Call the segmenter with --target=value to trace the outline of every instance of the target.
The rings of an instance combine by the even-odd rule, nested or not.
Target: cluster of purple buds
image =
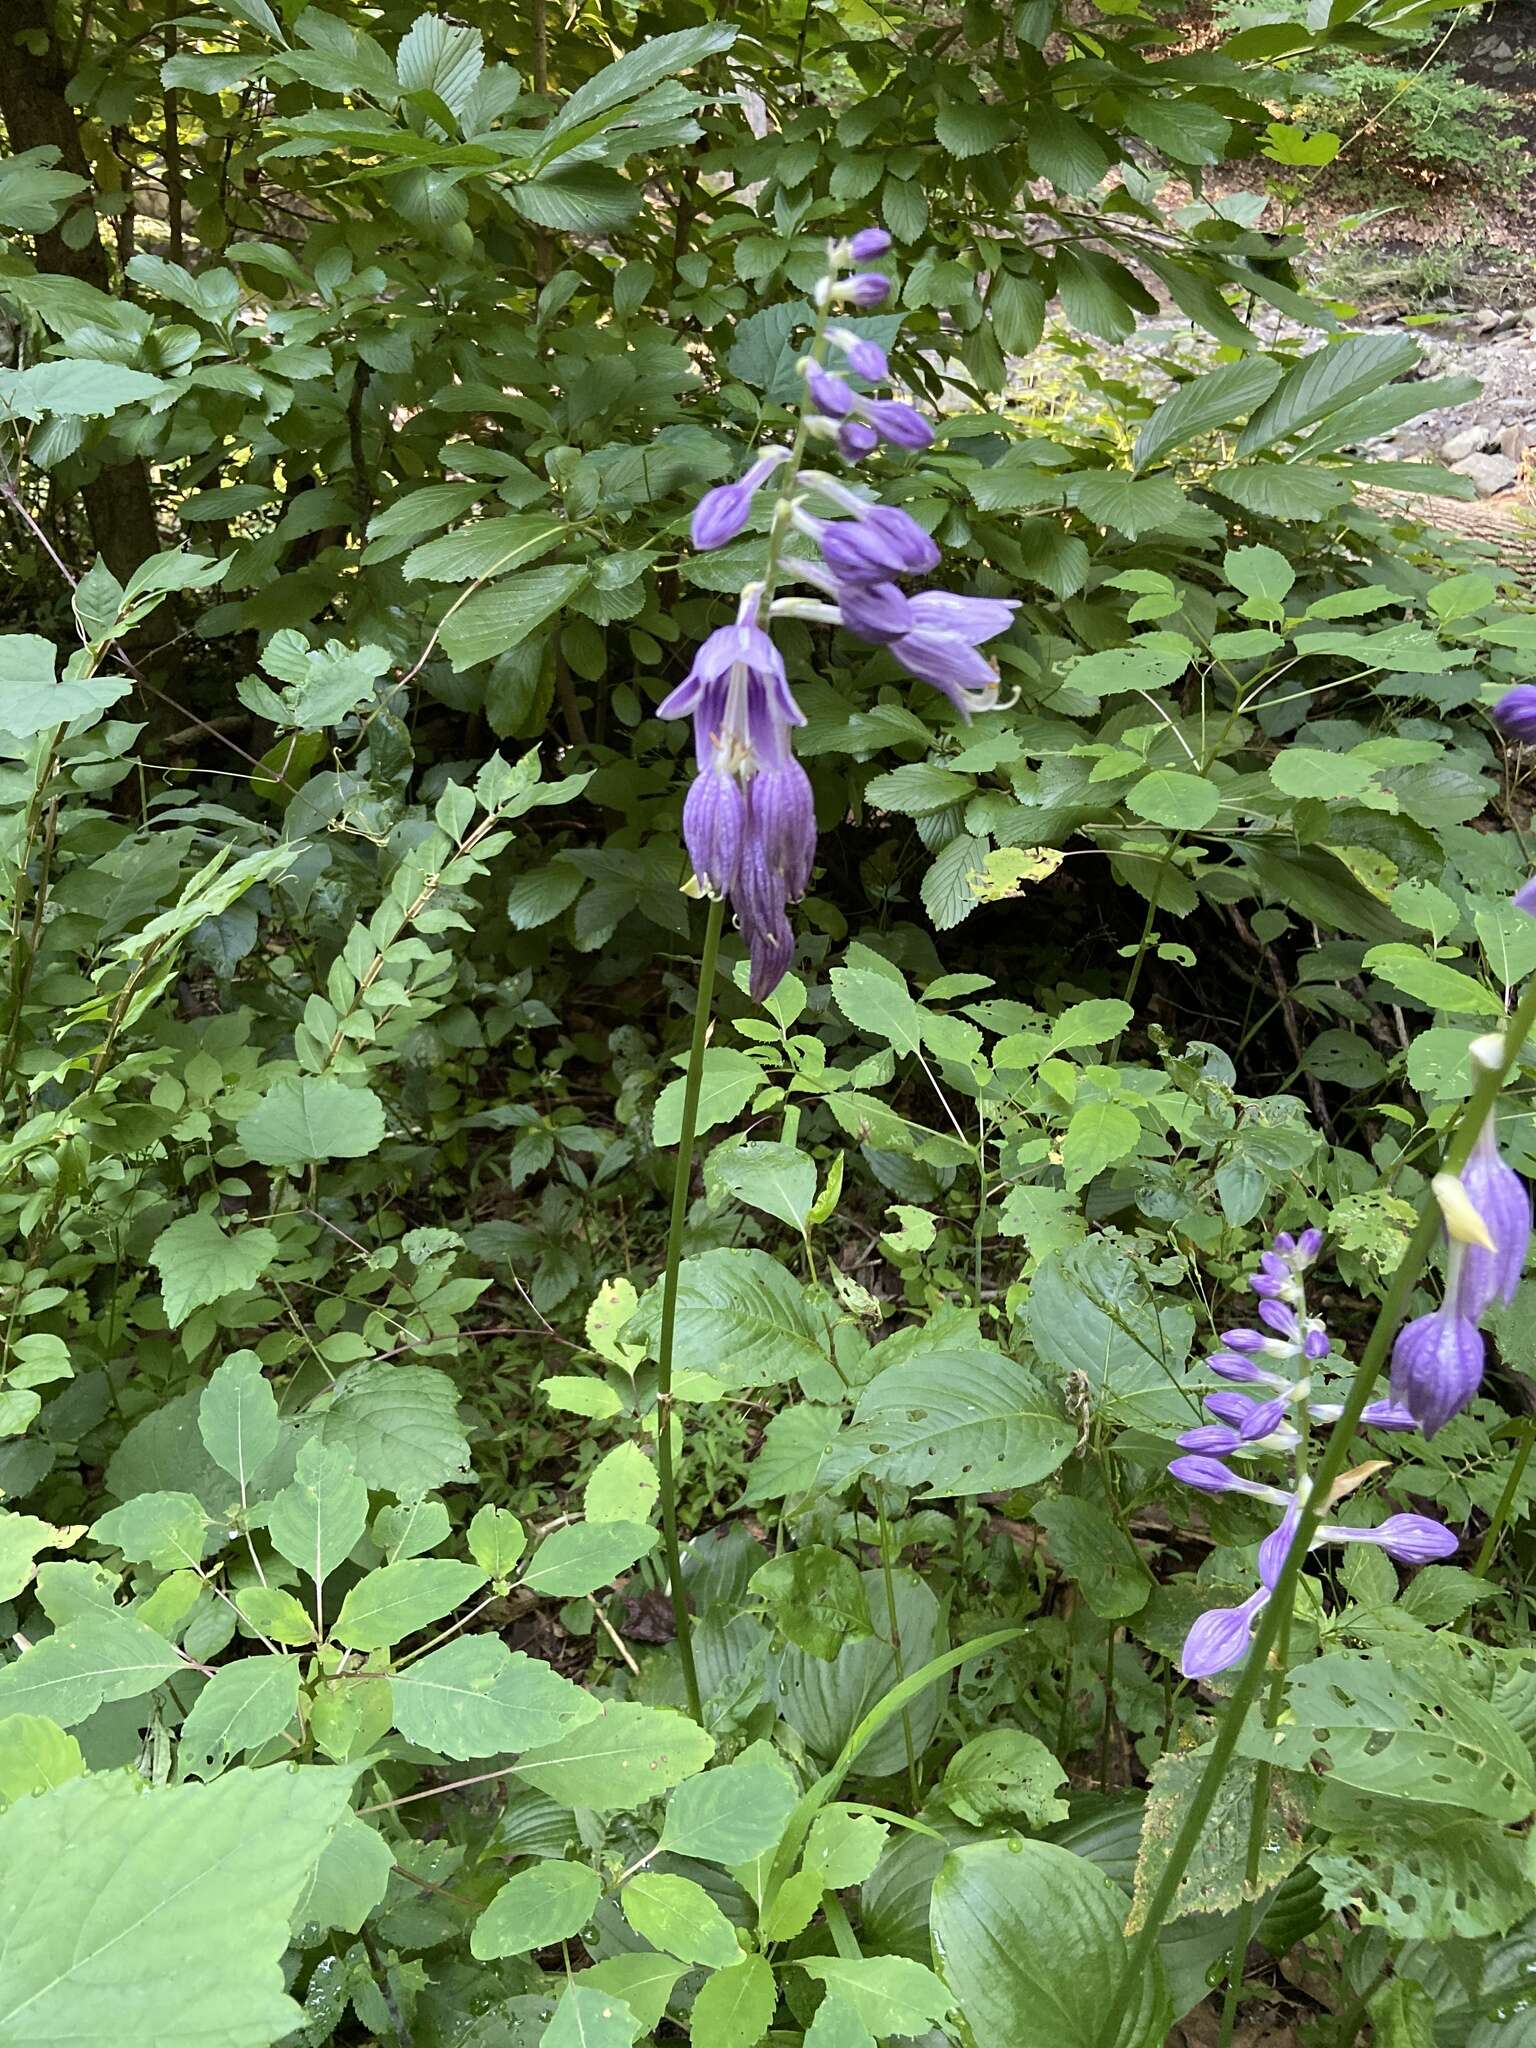
[[[885,253],[891,241],[883,229],[867,228],[830,245],[828,271],[815,292],[816,331],[802,368],[808,402],[792,447],[767,449],[739,480],[706,491],[691,518],[691,539],[699,550],[719,548],[745,531],[758,491],[777,481],[769,544],[769,581],[743,590],[735,624],[715,630],[700,648],[688,676],[658,707],[661,717],[693,717],[698,773],[684,806],[684,835],[698,882],[711,897],[729,897],[751,954],[751,993],[762,1001],[787,970],[795,948],[786,908],[806,892],[814,863],[816,831],[811,787],[793,752],[792,731],[805,721],[768,628],[778,616],[843,626],[867,643],[887,647],[908,672],[940,689],[964,718],[999,703],[998,668],[977,650],[1010,626],[1016,602],[931,590],[907,594],[898,580],[930,575],[940,564],[939,547],[907,511],[871,500],[831,475],[801,467],[808,439],[833,443],[846,462],[857,462],[881,444],[919,450],[932,441],[932,429],[912,405],[862,394],[827,359],[834,353],[849,376],[876,383],[889,375],[883,348],[836,321],[837,309],[878,306],[890,292],[889,279],[861,266]],[[808,582],[820,597],[774,596],[779,579]],[[793,531],[815,542],[820,559],[790,552],[783,544]]]
[[[1205,1493],[1244,1495],[1282,1510],[1279,1526],[1259,1545],[1257,1590],[1236,1607],[1209,1610],[1194,1624],[1183,1646],[1180,1667],[1190,1679],[1206,1679],[1242,1661],[1256,1624],[1278,1583],[1309,1490],[1305,1474],[1296,1474],[1288,1488],[1252,1476],[1228,1463],[1255,1455],[1294,1459],[1312,1425],[1336,1422],[1344,1408],[1340,1402],[1314,1398],[1314,1386],[1332,1350],[1323,1322],[1306,1308],[1305,1275],[1322,1250],[1322,1232],[1311,1228],[1296,1236],[1281,1232],[1247,1283],[1258,1298],[1257,1327],[1226,1330],[1207,1364],[1229,1386],[1206,1395],[1203,1406],[1216,1420],[1184,1433],[1169,1472],[1181,1482]],[[1321,1523],[1308,1547],[1370,1543],[1400,1563],[1419,1564],[1453,1555],[1459,1541],[1450,1530],[1424,1515],[1396,1513],[1372,1528]],[[1419,1427],[1418,1416],[1395,1396],[1367,1405],[1362,1421],[1379,1430],[1402,1432]]]

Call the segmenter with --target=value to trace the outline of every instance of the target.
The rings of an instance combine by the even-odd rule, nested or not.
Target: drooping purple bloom
[[[872,382],[884,381],[889,373],[888,359],[885,351],[879,344],[867,338],[858,336],[848,328],[833,328],[829,330],[829,340],[844,356],[850,369],[857,375]]]
[[[854,394],[842,378],[811,363],[806,372],[807,388],[812,400],[822,413],[840,419],[853,410]]]
[[[1458,1291],[1458,1305],[1461,1313],[1475,1322],[1496,1299],[1512,1302],[1521,1277],[1532,1234],[1532,1207],[1530,1194],[1522,1178],[1502,1160],[1498,1148],[1496,1115],[1491,1112],[1480,1128],[1461,1180],[1466,1194],[1485,1227],[1494,1249],[1472,1242],[1464,1245]]]
[[[1321,1544],[1365,1543],[1379,1548],[1399,1563],[1417,1566],[1454,1556],[1460,1541],[1450,1529],[1428,1517],[1412,1513],[1400,1513],[1390,1516],[1379,1525],[1367,1528],[1342,1525],[1322,1525],[1316,1540]]]
[[[1492,706],[1491,717],[1507,736],[1521,743],[1536,742],[1536,685],[1520,684],[1512,687]]]
[[[753,496],[787,456],[788,450],[776,448],[763,457],[739,481],[714,487],[701,497],[692,516],[690,534],[693,546],[701,551],[717,548],[735,538],[743,531],[750,515]]]
[[[735,885],[746,821],[746,802],[736,777],[712,765],[695,775],[684,804],[683,831],[692,865],[702,887],[713,897],[727,896]]]
[[[835,296],[846,303],[861,308],[872,308],[881,304],[889,296],[891,285],[889,278],[878,272],[860,272],[845,280],[835,288]]]
[[[888,644],[915,630],[916,618],[912,603],[893,582],[850,581],[834,587],[841,623],[858,637],[873,644]]]
[[[869,262],[885,254],[892,247],[892,236],[885,230],[874,225],[855,231],[849,242],[849,249],[852,259],[859,263]]]
[[[1187,1635],[1180,1658],[1180,1668],[1186,1678],[1199,1681],[1215,1676],[1242,1661],[1250,1645],[1254,1628],[1271,1595],[1268,1588],[1262,1586],[1238,1607],[1210,1609],[1198,1619]]]
[[[912,598],[910,606],[914,621],[913,629],[891,642],[893,655],[913,674],[939,688],[967,719],[975,712],[995,708],[1000,683],[995,663],[977,652],[978,644],[1007,629],[1017,608],[1016,602],[967,597],[949,592],[923,592]]]
[[[1391,1358],[1391,1387],[1393,1398],[1410,1412],[1427,1438],[1472,1401],[1482,1378],[1485,1345],[1478,1327],[1456,1311],[1455,1289],[1450,1288],[1440,1309],[1410,1321],[1398,1335]]]
[[[872,453],[878,445],[879,438],[874,429],[862,420],[847,419],[840,424],[837,437],[837,447],[847,461],[857,461]]]
[[[912,450],[919,450],[929,447],[934,439],[933,429],[924,416],[911,405],[899,400],[858,400],[860,414],[881,439],[894,446]]]
[[[752,996],[760,1001],[780,979],[794,951],[786,905],[805,893],[814,860],[816,834],[812,794],[804,770],[794,757],[789,734],[805,720],[789,687],[780,654],[769,635],[751,621],[757,592],[745,592],[737,624],[716,629],[699,649],[690,674],[658,707],[661,717],[693,716],[699,771],[684,808],[685,838],[699,883],[710,895],[730,895],[752,958]]]

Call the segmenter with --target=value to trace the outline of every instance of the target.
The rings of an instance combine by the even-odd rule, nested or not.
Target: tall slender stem
[[[1523,1476],[1536,1442],[1536,1420],[1527,1418],[1524,1427],[1524,1438],[1510,1471],[1472,1569],[1473,1577],[1486,1577],[1495,1556],[1500,1538],[1510,1518]]]
[[[1206,1765],[1109,2005],[1099,2038],[1102,2048],[1116,2048],[1126,2013],[1143,1979],[1165,1918],[1210,1815],[1246,1719],[1263,1684],[1268,1661],[1291,1609],[1302,1565],[1351,1451],[1353,1438],[1441,1223],[1434,1193],[1426,1189],[1415,1228],[1402,1255],[1363,1352],[1341,1414],[1298,1520],[1271,1603],[1264,1611]],[[1502,1058],[1495,1067],[1477,1069],[1474,1087],[1453,1130],[1445,1158],[1445,1170],[1459,1174],[1469,1158],[1478,1133],[1536,1020],[1536,980],[1534,976],[1505,1028]]]
[[[683,1580],[672,1441],[672,1370],[679,1273],[691,1182],[698,1108],[725,907],[723,900],[712,900],[707,916],[675,1166],[664,1275],[658,1354],[657,1408],[658,1412],[657,1458],[664,1542],[678,1647],[690,1715],[702,1725],[702,1702],[692,1642],[691,1621]]]

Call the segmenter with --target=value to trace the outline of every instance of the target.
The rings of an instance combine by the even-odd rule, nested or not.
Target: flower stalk
[[[1425,1192],[1414,1229],[1390,1283],[1308,1495],[1298,1506],[1295,1523],[1271,1598],[1260,1614],[1249,1650],[1208,1759],[1107,2009],[1098,2037],[1103,2048],[1113,2048],[1137,1988],[1142,1983],[1167,1914],[1212,1811],[1244,1725],[1265,1680],[1266,1668],[1290,1615],[1303,1562],[1350,1455],[1353,1440],[1441,1226],[1441,1207],[1432,1189]],[[1443,1170],[1460,1176],[1536,1021],[1536,980],[1531,979],[1494,1050],[1474,1062],[1475,1085],[1452,1131]],[[1281,1661],[1274,1683],[1283,1686],[1286,1669]]]
[[[672,1444],[673,1360],[679,1275],[692,1172],[704,1053],[708,1042],[724,907],[723,897],[710,902],[706,924],[676,1157],[663,1282],[657,1373],[657,1460],[664,1545],[677,1641],[689,1713],[702,1727],[703,1713],[683,1571],[678,1525],[675,1463]]]

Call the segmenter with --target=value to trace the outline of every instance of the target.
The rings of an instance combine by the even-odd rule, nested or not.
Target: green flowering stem
[[[1523,1430],[1523,1441],[1512,1465],[1498,1503],[1482,1542],[1478,1556],[1472,1568],[1472,1575],[1480,1579],[1486,1577],[1493,1562],[1502,1534],[1510,1519],[1524,1473],[1536,1442],[1536,1421],[1527,1418]]]
[[[689,1199],[704,1054],[708,1041],[717,963],[725,909],[723,899],[709,903],[675,1165],[663,1284],[657,1375],[657,1458],[664,1543],[678,1646],[690,1714],[702,1726],[702,1703],[692,1642],[691,1621],[684,1587],[677,1515],[676,1481],[672,1445],[672,1373],[679,1272]]]
[[[1440,1211],[1433,1192],[1426,1189],[1414,1230],[1400,1260],[1361,1357],[1344,1406],[1299,1517],[1274,1593],[1262,1614],[1238,1682],[1216,1734],[1208,1760],[1109,2005],[1098,2039],[1104,2048],[1120,2048],[1120,2031],[1137,1988],[1143,1981],[1164,1921],[1209,1818],[1247,1718],[1265,1681],[1266,1669],[1291,1613],[1303,1563],[1351,1452],[1354,1436],[1440,1228]],[[1452,1131],[1443,1170],[1458,1176],[1469,1158],[1478,1133],[1536,1021],[1536,980],[1533,976],[1504,1031],[1501,1058],[1491,1067],[1476,1066],[1474,1087]]]

